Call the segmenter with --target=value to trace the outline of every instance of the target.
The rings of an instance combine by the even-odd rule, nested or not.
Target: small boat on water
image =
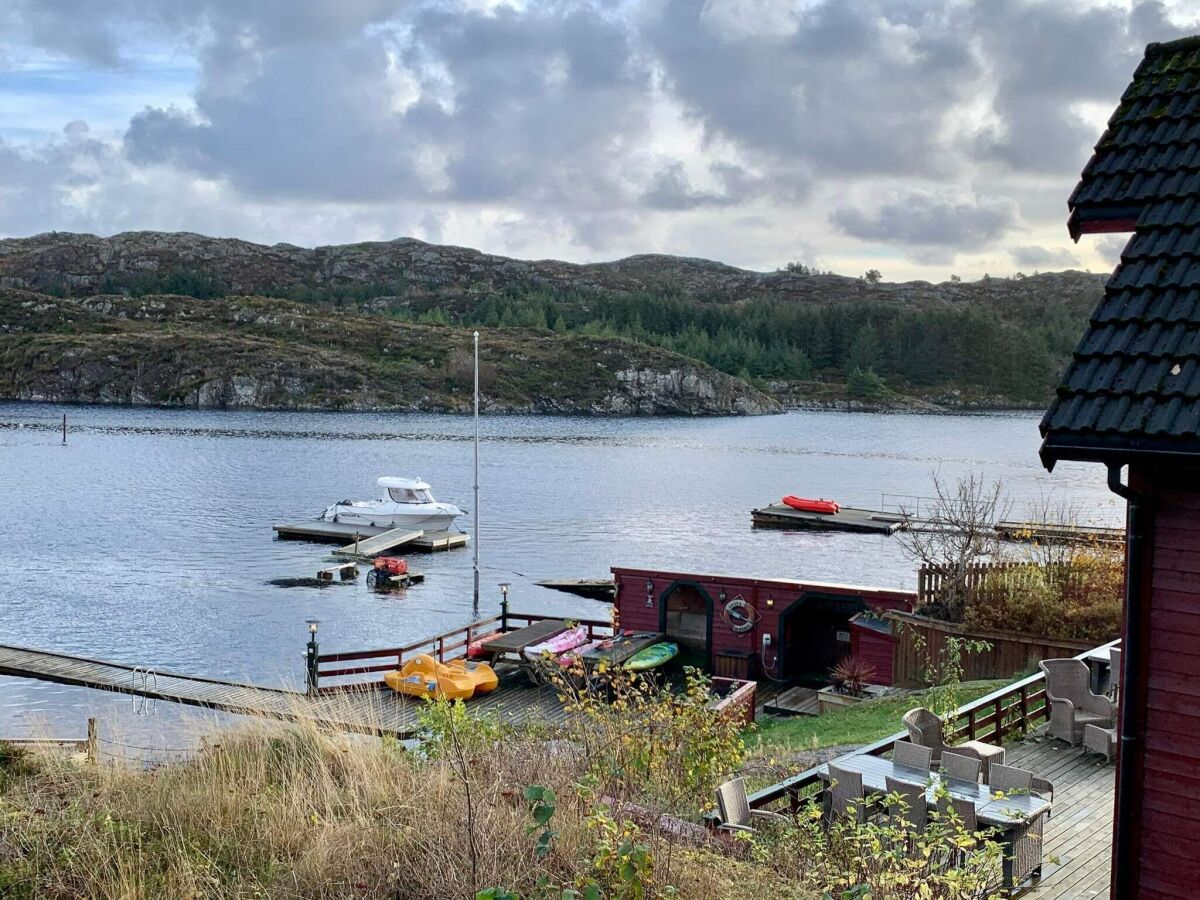
[[[401,527],[424,531],[447,531],[456,518],[464,514],[462,510],[453,504],[436,501],[431,492],[430,485],[420,479],[386,476],[378,479],[377,485],[383,490],[380,499],[359,501],[345,500],[328,507],[321,516],[322,521],[351,525],[373,526],[391,529]]]
[[[830,515],[837,514],[840,510],[840,505],[834,501],[823,499],[800,498],[794,495],[789,495],[782,498],[782,504],[796,510]]]

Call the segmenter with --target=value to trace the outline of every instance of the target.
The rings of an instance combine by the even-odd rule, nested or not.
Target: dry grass
[[[420,748],[406,749],[395,742],[326,732],[314,726],[265,723],[209,735],[203,750],[188,761],[149,769],[106,761],[96,767],[60,757],[0,751],[0,896],[18,898],[360,898],[470,898],[486,888],[505,888],[525,898],[562,896],[562,890],[596,881],[606,897],[712,897],[789,896],[774,874],[721,855],[688,848],[661,834],[609,818],[598,798],[618,785],[595,774],[613,770],[612,747],[595,740],[587,749],[568,732],[551,737],[535,728],[514,731],[454,713],[447,703],[431,708],[432,731]],[[548,854],[535,853],[537,833],[523,789],[534,784],[552,788],[557,799]],[[648,862],[639,893],[627,892],[617,879],[618,844],[627,838],[645,850]],[[621,729],[624,750],[645,737],[635,724]],[[694,793],[680,801],[696,807],[706,799]],[[670,728],[657,714],[652,727]],[[654,793],[671,793],[657,782]],[[685,727],[696,725],[693,709]]]

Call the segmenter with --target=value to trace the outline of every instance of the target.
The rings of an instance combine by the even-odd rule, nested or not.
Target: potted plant
[[[859,702],[870,694],[869,687],[870,680],[875,674],[875,668],[860,657],[851,654],[842,658],[829,672],[831,685],[818,691],[819,710],[823,712],[832,707],[847,706]]]

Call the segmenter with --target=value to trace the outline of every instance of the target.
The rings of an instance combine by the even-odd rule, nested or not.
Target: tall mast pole
[[[478,617],[480,605],[479,532],[479,390],[479,331],[473,333],[474,351],[474,500],[473,504],[474,522],[474,571],[473,612]]]

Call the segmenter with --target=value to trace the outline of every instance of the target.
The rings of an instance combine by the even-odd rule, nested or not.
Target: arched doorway
[[[711,661],[712,610],[713,606],[711,596],[696,582],[675,582],[662,593],[660,600],[660,631],[679,646],[679,659],[683,665],[690,665],[709,671]]]
[[[828,683],[828,670],[850,651],[849,619],[858,613],[869,609],[865,601],[858,597],[843,595],[804,593],[780,615],[779,634],[779,674],[782,679]]]

